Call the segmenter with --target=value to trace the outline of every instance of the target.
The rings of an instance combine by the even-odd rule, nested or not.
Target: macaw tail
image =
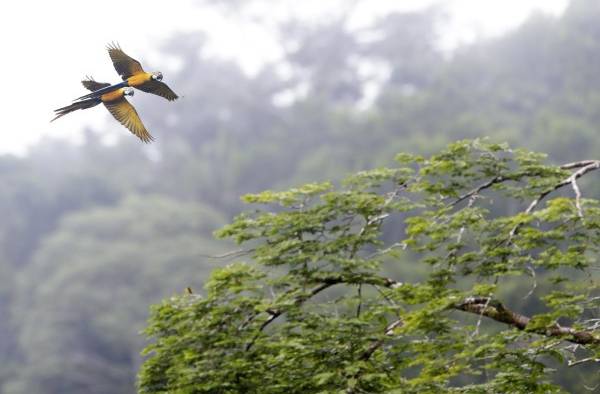
[[[98,105],[102,101],[98,98],[92,98],[90,99],[82,100],[61,108],[54,110],[56,116],[51,121],[51,122],[67,114],[76,110],[90,108]]]
[[[118,89],[123,87],[127,87],[128,85],[127,81],[124,81],[119,83],[96,90],[90,93],[80,97],[72,101],[76,102],[79,100],[84,100],[92,98],[98,98],[104,94]]]

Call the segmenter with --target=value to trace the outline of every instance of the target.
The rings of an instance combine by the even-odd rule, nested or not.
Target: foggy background
[[[4,54],[0,66],[3,77],[0,181],[0,393],[133,393],[145,338],[141,333],[151,305],[190,286],[200,292],[210,269],[227,262],[206,257],[233,249],[233,245],[213,240],[211,233],[245,209],[238,199],[242,194],[324,180],[338,181],[352,172],[392,163],[396,152],[430,153],[457,139],[484,137],[547,153],[553,162],[600,158],[600,2],[593,0],[551,1],[339,1],[275,2],[267,0],[152,2],[110,0],[99,3],[22,1],[7,4],[0,18]],[[85,93],[78,80],[90,73],[99,81],[119,81],[104,47],[113,39],[148,70],[162,70],[165,82],[182,98],[173,102],[138,91],[131,100],[156,142],[148,146],[141,143],[100,107],[73,113],[51,124],[52,110]],[[556,378],[567,388],[580,381],[592,387],[599,379],[594,366],[569,369]],[[525,314],[530,306],[517,299],[508,302]],[[600,187],[588,186],[585,195],[598,198]]]

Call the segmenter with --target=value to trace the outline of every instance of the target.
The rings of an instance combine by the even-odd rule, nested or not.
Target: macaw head
[[[161,81],[163,77],[162,73],[159,71],[152,73],[152,80],[154,80]]]
[[[124,96],[133,96],[134,94],[134,89],[130,87],[125,87],[123,91]]]

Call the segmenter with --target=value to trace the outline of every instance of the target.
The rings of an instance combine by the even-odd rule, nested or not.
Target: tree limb
[[[487,317],[498,322],[504,323],[521,330],[526,330],[531,318],[508,309],[501,302],[490,297],[470,297],[457,304],[451,306],[452,309]],[[294,301],[294,305],[298,306],[310,299],[324,290],[338,284],[367,284],[389,288],[396,288],[402,286],[402,283],[386,277],[372,276],[365,277],[358,275],[347,277],[340,274],[318,279],[321,283],[305,294],[297,297]],[[542,327],[530,330],[531,332],[548,337],[557,337],[573,343],[583,345],[600,344],[600,338],[596,337],[590,331],[582,330],[556,324],[550,327]],[[250,350],[263,330],[287,310],[281,309],[272,309],[267,311],[269,318],[262,323],[256,336],[246,346],[246,351]],[[361,355],[361,360],[368,360],[374,352],[384,344],[384,339],[379,339],[371,344]],[[387,326],[385,332],[385,336],[391,336],[395,328],[403,323],[399,319]]]
[[[488,317],[496,321],[504,323],[514,327],[520,330],[526,330],[531,318],[513,311],[505,307],[500,301],[492,299],[489,297],[470,297],[453,306],[454,309]],[[548,337],[560,337],[570,342],[583,345],[596,344],[600,344],[600,338],[594,336],[591,332],[583,330],[577,330],[571,327],[556,325],[549,327],[543,327],[532,329],[531,332]]]

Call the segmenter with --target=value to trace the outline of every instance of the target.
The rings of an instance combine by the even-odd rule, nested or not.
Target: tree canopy
[[[542,393],[562,391],[555,381],[554,369],[593,362],[598,356],[600,337],[597,332],[598,282],[592,276],[600,244],[600,200],[584,198],[578,183],[585,175],[600,168],[599,160],[584,160],[559,166],[546,164],[544,155],[478,140],[456,142],[432,157],[404,154],[397,155],[397,166],[358,172],[336,188],[330,183],[309,184],[281,192],[266,191],[245,196],[243,201],[263,207],[240,215],[216,235],[234,240],[246,249],[237,252],[237,261],[212,273],[204,294],[186,294],[170,298],[154,308],[147,333],[152,339],[140,377],[140,393],[243,392],[247,393],[312,392],[395,392]],[[508,204],[514,208],[507,213],[495,207]]]

